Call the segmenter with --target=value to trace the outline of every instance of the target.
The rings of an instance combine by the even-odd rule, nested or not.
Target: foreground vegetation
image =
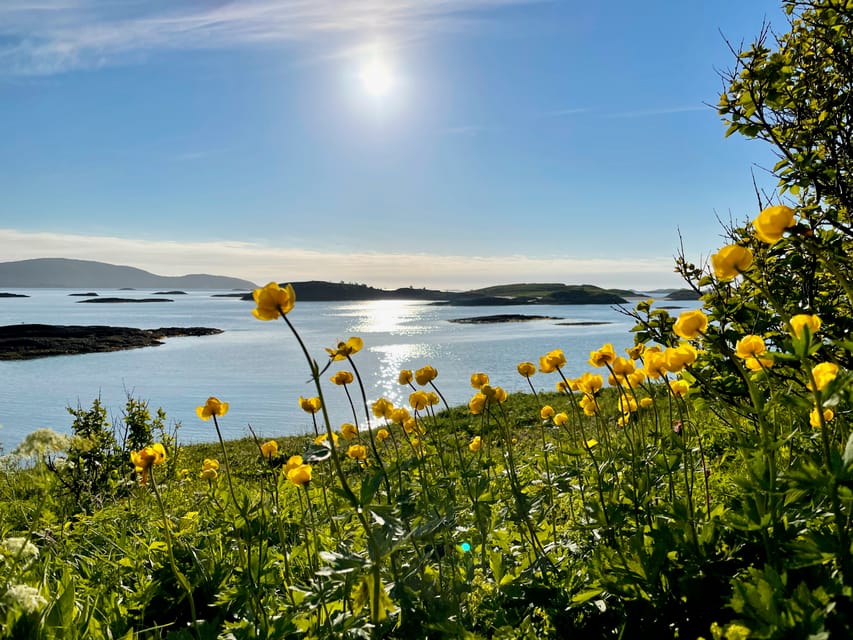
[[[767,33],[738,58],[719,108],[733,132],[770,141],[781,155],[776,170],[786,203],[761,201],[752,222],[727,229],[728,241],[703,265],[680,257],[676,266],[703,306],[674,318],[646,302],[627,312],[636,320],[634,347],[620,354],[607,344],[590,354],[588,372],[574,380],[564,377],[566,360],[559,348],[518,365],[517,374],[530,380],[530,393],[510,397],[484,373],[472,372],[470,405],[452,409],[442,402],[439,372],[431,364],[399,374],[399,384],[411,387],[406,408],[364,395],[358,360],[363,341],[354,336],[323,351],[304,343],[287,315],[295,303],[292,287],[271,284],[254,292],[256,319],[282,323],[283,338],[299,341],[317,396],[298,400],[315,425],[309,437],[223,443],[218,424],[229,417],[227,399],[199,399],[198,414],[218,437],[217,444],[182,448],[165,415],[132,398],[115,427],[99,403],[72,411],[74,437],[65,444],[42,432],[27,441],[27,465],[6,457],[0,486],[0,638],[286,638],[290,637],[633,638],[847,638],[853,629],[853,440],[850,430],[853,303],[851,132],[846,100],[853,85],[852,4],[835,0],[784,3],[792,15],[791,31],[767,47]],[[330,416],[323,397],[345,393],[352,412]]]

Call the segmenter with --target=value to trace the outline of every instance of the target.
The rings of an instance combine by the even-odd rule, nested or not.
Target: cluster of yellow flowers
[[[762,242],[773,245],[783,237],[785,231],[795,226],[794,210],[784,205],[774,205],[763,210],[753,222],[756,238]],[[753,260],[753,255],[749,248],[736,244],[723,247],[715,254],[711,256],[711,262],[714,273],[719,280],[724,281],[731,280],[744,273],[751,267]]]

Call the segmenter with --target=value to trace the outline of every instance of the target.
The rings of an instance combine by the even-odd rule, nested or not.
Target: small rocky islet
[[[161,345],[164,338],[175,337],[216,335],[222,333],[221,329],[202,327],[163,327],[156,329],[143,329],[128,327],[26,324],[0,326],[0,360],[22,360],[61,355],[72,355],[101,352],[107,352]]]

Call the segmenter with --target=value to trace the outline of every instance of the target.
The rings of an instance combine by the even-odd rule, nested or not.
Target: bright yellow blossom
[[[674,324],[673,329],[674,333],[683,339],[687,340],[694,339],[706,331],[708,324],[708,316],[700,310],[693,310],[681,313]]]
[[[218,475],[219,463],[217,459],[204,459],[200,476],[203,480],[211,481],[216,479]]]
[[[589,364],[595,367],[601,367],[614,361],[616,357],[612,343],[605,343],[600,349],[590,352]]]
[[[350,423],[343,423],[340,429],[342,437],[346,440],[352,440],[358,437],[358,429],[354,424]]]
[[[664,354],[659,351],[652,351],[651,349],[647,349],[643,355],[644,365],[647,377],[651,379],[656,379],[663,376],[667,373],[667,363]]]
[[[383,397],[381,397],[372,404],[371,408],[374,415],[379,418],[385,418],[387,419],[391,417],[391,413],[394,408],[392,402]]]
[[[358,337],[351,337],[345,342],[338,342],[338,343],[335,349],[325,348],[333,361],[337,361],[346,359],[351,355],[360,351],[363,347],[363,340]]]
[[[688,343],[682,343],[675,347],[668,347],[663,353],[667,371],[675,373],[680,371],[686,366],[692,365],[698,357],[698,353],[694,347]]]
[[[143,484],[147,483],[149,472],[152,466],[156,464],[163,464],[166,459],[166,452],[164,447],[161,443],[157,443],[146,447],[138,451],[130,453],[131,461],[134,466],[136,472],[141,474],[141,480]]]
[[[469,444],[469,450],[473,452],[477,452],[481,449],[482,441],[480,436],[475,436]]]
[[[381,442],[385,440],[390,437],[390,433],[388,429],[384,428],[380,428],[376,433],[376,439]]]
[[[809,335],[813,336],[817,333],[821,326],[821,320],[819,316],[806,314],[797,314],[790,319],[791,335],[796,338],[801,339],[805,334],[808,329]]]
[[[305,486],[312,480],[312,466],[307,464],[301,464],[286,471],[286,478],[292,483],[297,486]]]
[[[417,411],[421,411],[425,409],[429,404],[429,398],[426,392],[422,391],[416,391],[409,395],[409,400],[411,407]]]
[[[434,380],[437,376],[437,371],[434,367],[427,365],[415,371],[415,379],[418,385],[423,386]]]
[[[471,380],[470,378],[471,386],[476,389],[479,389],[483,386],[489,384],[489,377],[486,373],[478,372],[471,374]]]
[[[472,414],[476,415],[481,414],[483,410],[487,401],[487,397],[482,393],[478,392],[470,399],[468,404],[469,410]]]
[[[634,372],[635,368],[634,361],[620,356],[615,358],[611,363],[611,367],[615,375],[620,376],[627,376]]]
[[[354,378],[352,373],[348,371],[342,370],[330,377],[330,381],[337,385],[341,386],[350,384],[353,382]]]
[[[401,385],[408,385],[412,383],[413,377],[413,372],[410,370],[404,370],[406,369],[400,371],[398,378],[398,383]]]
[[[524,377],[528,378],[532,376],[536,373],[536,367],[533,363],[529,362],[522,362],[517,365],[517,370],[520,375]]]
[[[821,428],[821,416],[816,406],[810,413],[810,425],[814,428]],[[823,422],[826,423],[834,419],[834,413],[830,408],[825,408],[822,413]]]
[[[205,421],[209,420],[213,416],[224,416],[227,412],[230,405],[226,402],[222,402],[214,397],[209,397],[204,406],[200,406],[196,408],[196,412],[199,418]]]
[[[540,410],[540,418],[543,420],[547,420],[553,417],[556,413],[554,409],[549,405],[544,405]]]
[[[317,445],[321,445],[328,441],[328,434],[324,432],[315,437],[314,442]],[[334,445],[337,445],[339,438],[338,434],[332,431],[332,441]]]
[[[393,422],[401,424],[410,418],[410,414],[409,410],[405,407],[398,407],[400,408],[395,408],[391,411],[389,419]]]
[[[689,383],[685,380],[681,379],[677,379],[670,382],[670,390],[673,395],[680,397],[684,397],[688,392],[690,387]]]
[[[589,395],[593,395],[603,388],[604,381],[602,376],[588,372],[586,372],[574,381],[576,383],[577,389]]]
[[[539,362],[539,368],[542,373],[551,373],[565,366],[566,362],[565,355],[561,349],[551,350],[548,354],[540,357]]]
[[[712,267],[716,276],[720,280],[730,280],[736,277],[750,268],[753,260],[753,255],[749,249],[736,244],[723,247],[715,254],[711,256]]]
[[[302,409],[307,413],[316,414],[322,407],[322,402],[319,397],[315,397],[305,398],[301,396],[299,398],[299,404]]]
[[[641,408],[648,408],[652,406],[653,402],[652,398],[648,397],[645,397],[640,399],[639,404]]]
[[[367,450],[365,446],[361,445],[351,445],[347,451],[347,456],[352,459],[357,460],[366,460],[367,456]]]
[[[816,365],[812,370],[812,375],[814,378],[817,390],[823,390],[836,378],[839,368],[836,364],[829,362],[824,362]]]
[[[557,426],[562,426],[566,424],[569,420],[568,416],[566,412],[558,412],[553,417],[553,423]]]
[[[631,359],[636,361],[641,358],[645,350],[645,346],[642,342],[632,347],[626,349],[626,352]]]
[[[762,355],[766,352],[766,347],[763,337],[756,335],[746,335],[736,343],[735,352],[735,356],[744,360]]]
[[[253,310],[253,314],[257,319],[265,321],[273,320],[288,313],[293,308],[295,301],[295,293],[292,286],[288,283],[283,289],[276,282],[270,282],[265,287],[253,290],[253,298],[258,308]]]
[[[262,457],[269,459],[274,458],[278,453],[279,448],[278,444],[276,440],[269,440],[260,446]]]
[[[755,230],[755,236],[764,243],[773,244],[782,238],[785,230],[794,226],[794,210],[784,205],[776,205],[764,209],[753,222],[753,226]]]

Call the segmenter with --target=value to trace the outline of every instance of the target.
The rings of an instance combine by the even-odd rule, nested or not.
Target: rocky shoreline
[[[168,337],[213,335],[222,333],[221,329],[202,327],[165,327],[157,329],[142,329],[126,327],[96,326],[73,326],[30,324],[0,326],[0,360],[20,360],[62,355],[71,355],[100,352],[107,352],[161,345],[163,339]]]

